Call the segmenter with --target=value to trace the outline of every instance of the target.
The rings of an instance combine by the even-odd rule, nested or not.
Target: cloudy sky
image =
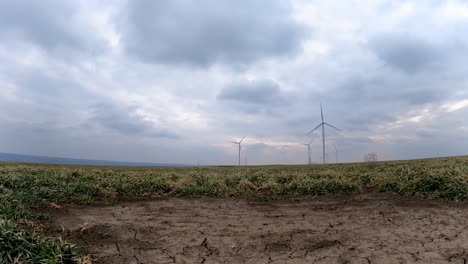
[[[365,153],[376,152],[381,159],[399,159],[468,154],[468,2],[463,0],[442,1],[438,0],[393,1],[263,0],[236,1],[220,0],[142,0],[122,1],[0,0],[0,152],[127,161],[216,164],[233,164],[237,162],[237,147],[230,142],[245,136],[243,164],[302,163],[307,161],[305,143],[312,140],[312,161],[321,160],[321,134],[304,135],[320,122],[320,102],[324,105],[325,121],[343,129],[343,134],[326,129],[328,161],[335,162],[335,144],[341,161],[360,161]]]

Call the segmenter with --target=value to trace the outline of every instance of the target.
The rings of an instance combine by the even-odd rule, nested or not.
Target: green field
[[[302,166],[259,166],[237,167],[165,168],[118,167],[90,167],[4,163],[0,163],[0,263],[86,263],[85,252],[58,238],[47,238],[41,232],[39,220],[46,220],[52,216],[44,212],[56,205],[70,203],[91,204],[103,201],[113,201],[139,199],[148,199],[165,196],[245,197],[264,201],[294,196],[313,196],[330,193],[347,193],[367,191],[384,192],[395,192],[405,195],[457,201],[465,200],[468,195],[468,157],[453,157],[422,160]]]

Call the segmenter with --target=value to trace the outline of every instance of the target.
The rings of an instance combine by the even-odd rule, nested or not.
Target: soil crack
[[[140,262],[137,256],[134,254],[133,256],[134,258],[137,262],[137,264],[140,264]]]
[[[115,242],[115,245],[118,252],[118,255],[121,256],[120,248],[118,242]]]

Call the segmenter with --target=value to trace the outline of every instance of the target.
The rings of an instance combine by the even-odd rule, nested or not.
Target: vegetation
[[[212,167],[190,168],[92,167],[35,165],[7,163],[0,163],[0,263],[59,263],[74,263],[84,261],[83,254],[72,245],[57,239],[43,237],[37,231],[33,219],[47,219],[47,215],[40,213],[51,206],[62,203],[78,203],[91,204],[101,200],[124,200],[156,197],[164,195],[226,197],[235,196],[255,198],[261,200],[270,200],[282,196],[312,196],[330,193],[348,193],[371,189],[382,192],[395,192],[405,195],[460,201],[468,197],[468,157],[447,158],[407,161],[301,166]]]
[[[19,226],[6,221],[0,222],[0,263],[76,263],[85,262],[85,258],[80,258],[81,254],[76,247],[59,239],[46,238],[36,233]]]

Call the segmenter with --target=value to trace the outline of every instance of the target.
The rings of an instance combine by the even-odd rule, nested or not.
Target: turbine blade
[[[236,144],[240,144],[237,142],[232,142],[232,143]]]
[[[317,129],[322,125],[324,124],[322,123],[320,124],[308,133],[307,132],[306,136],[310,134]]]
[[[244,141],[245,136],[240,140],[239,144],[242,143],[243,139]]]
[[[329,126],[341,132],[343,131],[334,126],[327,123],[324,123],[324,124]]]
[[[321,112],[321,116],[322,122],[323,124],[324,120],[323,113],[322,104],[320,103]]]

